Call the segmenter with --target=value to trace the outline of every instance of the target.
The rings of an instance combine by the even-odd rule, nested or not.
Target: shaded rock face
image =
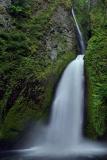
[[[35,0],[37,1],[33,0],[34,2],[35,8],[34,6],[32,7],[36,9],[33,10],[33,15],[37,15],[42,11],[47,9],[49,4],[49,0],[48,1],[44,0]]]
[[[0,0],[0,29],[9,29],[10,27],[10,23],[11,19],[7,11],[7,8],[11,5],[11,1],[9,0]]]
[[[6,82],[4,84],[4,78],[1,83],[3,88],[0,92],[1,101],[2,105],[1,116],[2,126],[0,129],[0,139],[3,140],[7,139],[12,141],[17,138],[24,129],[27,123],[31,120],[36,120],[45,118],[48,114],[49,108],[52,98],[54,90],[54,87],[59,79],[59,78],[65,67],[70,61],[74,59],[75,55],[75,50],[74,46],[76,46],[75,34],[74,29],[72,17],[69,13],[70,8],[66,4],[63,0],[62,4],[60,0],[51,1],[53,0],[28,0],[25,2],[32,2],[26,4],[29,5],[29,10],[24,12],[30,12],[30,16],[24,18],[20,16],[20,25],[19,22],[19,18],[8,14],[8,9],[9,5],[5,5],[4,1],[0,1],[0,4],[2,8],[2,12],[0,12],[1,20],[0,19],[1,27],[4,37],[2,35],[1,39],[5,40],[4,46],[2,52],[2,57],[7,60],[2,64],[10,67],[6,67],[6,72],[3,68],[3,73],[1,69],[0,74],[4,76]],[[17,0],[11,0],[13,6]],[[11,27],[11,19],[14,25]],[[23,7],[21,3],[19,8]],[[9,32],[5,30],[10,28]],[[55,61],[55,63],[52,63],[52,60]],[[16,13],[19,15],[21,13]],[[10,37],[6,39],[5,37]],[[12,57],[10,60],[10,56]]]
[[[98,1],[99,0],[90,0],[91,2],[91,4],[96,5]]]
[[[0,5],[1,5],[7,8],[8,7],[11,5],[11,0],[0,0]]]
[[[97,5],[97,3],[101,0],[90,0],[90,6],[93,7]]]
[[[46,43],[47,51],[49,54],[52,60],[55,60],[60,53],[62,54],[63,53],[68,53],[72,50],[73,50],[74,45],[75,33],[74,28],[71,17],[70,19],[70,15],[69,12],[65,10],[61,5],[57,10],[53,16],[51,21],[52,21],[53,26],[50,31],[49,30],[46,40],[47,38]]]

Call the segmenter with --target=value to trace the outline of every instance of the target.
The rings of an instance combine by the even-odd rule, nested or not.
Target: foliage
[[[15,18],[22,17],[26,17],[30,16],[30,4],[28,0],[14,0],[16,1],[13,0],[12,3],[12,4],[9,9],[9,11],[11,15],[17,17]]]
[[[89,122],[88,127],[92,127],[90,128],[89,129],[89,133],[91,129],[93,133],[93,136],[102,136],[106,132],[107,110],[106,106],[107,100],[106,102],[107,88],[107,79],[106,66],[107,56],[106,52],[107,48],[106,43],[107,45],[107,34],[103,33],[102,34],[102,31],[93,36],[89,42],[89,44],[86,57],[86,66],[87,70],[88,86],[89,97],[88,104],[88,120]]]
[[[85,38],[87,42],[87,48],[85,56],[85,70],[86,74],[87,92],[87,96],[86,94],[87,100],[87,112],[86,129],[86,133],[88,137],[93,138],[97,138],[105,136],[107,132],[107,73],[106,69],[107,65],[107,11],[106,13],[107,7],[107,1],[105,0],[99,0],[95,2],[82,0],[79,1],[75,0],[74,3],[74,9],[75,9],[79,24],[84,34]]]
[[[96,138],[101,137],[105,135],[107,131],[107,73],[106,69],[107,65],[107,32],[106,27],[107,21],[104,19],[106,19],[106,15],[105,11],[106,9],[104,4],[101,1],[96,5],[97,6],[92,8],[90,14],[91,24],[92,36],[88,43],[88,46],[85,58],[86,74],[87,78],[88,96],[88,101],[87,120],[87,135],[90,137]]]
[[[73,2],[73,6],[75,11],[78,22],[80,26],[82,32],[84,36],[84,38],[86,42],[86,44],[88,40],[91,35],[89,34],[91,34],[90,31],[90,23],[89,8],[88,1],[84,0],[81,0],[77,1],[79,0],[74,0]]]
[[[46,8],[42,8],[43,4],[41,3],[44,1],[32,0],[31,1],[25,0],[12,0],[12,5],[9,9],[9,13],[11,14],[12,18],[12,28],[7,31],[0,31],[0,107],[1,119],[0,128],[1,126],[0,134],[0,138],[6,140],[10,140],[15,138],[21,133],[29,120],[36,119],[44,118],[47,114],[52,97],[53,91],[54,86],[65,66],[71,60],[76,56],[71,51],[65,50],[58,56],[57,60],[53,61],[51,60],[49,55],[46,50],[45,42],[46,36],[49,30],[55,25],[51,20],[53,15],[56,10],[60,5],[64,6],[66,10],[69,9],[69,4],[71,4],[71,0],[63,1],[58,0],[52,1],[47,1],[48,4]],[[63,43],[67,49],[65,42],[61,41],[63,47]]]

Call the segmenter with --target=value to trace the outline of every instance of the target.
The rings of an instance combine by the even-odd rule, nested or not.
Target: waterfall
[[[96,155],[105,154],[107,151],[106,147],[101,144],[87,140],[83,137],[82,131],[83,123],[84,98],[84,80],[85,82],[84,73],[84,58],[85,46],[82,33],[81,32],[75,16],[74,10],[72,8],[72,14],[74,19],[78,34],[80,45],[80,50],[82,54],[83,55],[78,55],[76,59],[69,64],[66,68],[59,82],[54,99],[52,105],[52,113],[50,123],[46,129],[45,135],[43,139],[43,141],[39,146],[35,146],[29,150],[26,150],[27,157],[29,155],[34,155],[47,156],[51,155],[52,156],[66,156],[70,155],[75,156],[79,155],[77,156],[83,155],[81,156]]]
[[[83,55],[79,55],[73,62],[71,62],[65,70],[61,79],[58,86],[53,104],[52,108],[53,108],[52,112],[52,116],[51,121],[49,127],[47,138],[47,141],[52,143],[52,145],[63,146],[65,147],[65,145],[74,145],[79,143],[82,132],[82,122],[83,116],[82,111],[83,113],[84,94],[84,75],[83,66],[84,62],[83,59]]]
[[[35,156],[40,157],[49,157],[49,156],[53,157],[58,156],[62,157],[67,156],[96,156],[100,155],[105,154],[107,153],[107,150],[105,146],[101,144],[96,142],[90,141],[84,138],[82,133],[83,121],[84,99],[84,55],[78,55],[76,59],[69,64],[65,70],[59,82],[54,99],[52,105],[52,113],[49,125],[44,130],[44,134],[39,133],[39,136],[40,142],[36,144],[32,147],[28,149],[24,149],[15,151],[13,151],[13,155],[14,153],[18,153],[20,154],[24,157],[31,157]],[[84,53],[85,49],[85,47],[82,34],[81,32],[75,16],[74,10],[72,8],[72,12],[75,22],[79,36],[80,46],[81,52]]]
[[[71,156],[92,156],[106,154],[107,151],[105,146],[99,143],[87,140],[83,137],[82,131],[83,123],[84,98],[84,80],[85,82],[84,73],[84,58],[85,46],[82,33],[81,32],[75,16],[74,10],[72,8],[72,14],[76,25],[80,43],[80,48],[82,55],[78,55],[76,59],[69,64],[66,68],[59,82],[54,99],[52,105],[52,110],[51,119],[49,124],[47,127],[42,140],[41,140],[40,144],[36,146],[36,145],[32,148],[25,150],[24,151],[26,156],[38,156],[43,157],[48,156],[46,157],[52,156],[52,157],[56,156],[60,156],[61,157],[70,155]]]
[[[79,144],[82,137],[83,116],[84,98],[84,57],[83,55],[79,55],[75,60],[68,65],[64,72],[57,88],[55,98],[53,102],[52,109],[52,115],[49,127],[46,138],[48,144],[56,145],[58,147],[67,147],[73,145],[77,145]],[[84,54],[85,50],[85,45],[83,40],[83,36],[80,30],[79,26],[77,22],[73,8],[72,9],[72,13],[76,26],[79,37],[80,45],[80,49],[82,54]]]
[[[75,13],[73,7],[72,9],[72,15],[74,19],[77,31],[80,45],[80,53],[83,54],[84,54],[85,50],[85,45],[82,33],[80,30],[79,26],[76,19]]]

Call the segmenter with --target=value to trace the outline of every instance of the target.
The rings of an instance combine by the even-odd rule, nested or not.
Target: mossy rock
[[[28,16],[24,16],[16,11],[16,9],[20,8],[15,8],[16,17],[13,13],[11,16],[13,27],[9,30],[4,31],[0,32],[0,46],[2,46],[0,50],[0,78],[0,91],[2,91],[2,95],[0,101],[1,122],[0,125],[1,128],[0,133],[0,138],[3,140],[15,140],[23,131],[29,122],[30,121],[37,121],[40,119],[47,119],[50,108],[53,96],[54,88],[60,76],[67,64],[75,58],[76,44],[74,29],[72,20],[71,16],[69,19],[71,26],[72,34],[71,39],[72,45],[68,43],[66,36],[58,31],[57,37],[53,36],[59,47],[57,49],[57,58],[52,61],[50,54],[51,51],[47,50],[47,38],[52,30],[53,26],[57,27],[55,22],[54,24],[53,18],[59,7],[61,7],[67,15],[69,15],[71,0],[65,1],[56,0],[54,1],[47,1],[48,4],[46,8],[47,9],[41,8],[37,14],[35,11],[35,5],[33,5],[34,2],[38,2],[35,0],[30,1],[26,1],[26,5],[21,5],[23,3],[11,4],[23,8],[23,11],[28,12]],[[25,9],[29,6],[29,10]],[[65,24],[66,18],[65,19],[63,23]],[[70,45],[70,47],[67,46]]]

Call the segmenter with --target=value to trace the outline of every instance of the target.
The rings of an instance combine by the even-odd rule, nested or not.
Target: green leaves
[[[85,57],[85,64],[87,72],[88,84],[88,125],[89,126],[87,131],[89,136],[92,137],[98,137],[102,136],[106,133],[107,127],[106,123],[107,119],[107,103],[106,99],[107,91],[107,70],[106,72],[107,66],[107,44],[107,32],[102,28],[100,28],[100,31],[97,27],[95,31],[95,32],[91,39],[89,40],[88,45],[87,51]]]
[[[12,1],[12,4],[9,9],[9,13],[13,16],[17,18],[26,18],[30,16],[30,10],[29,1],[27,0],[14,0],[16,1]]]
[[[14,0],[11,7],[8,11],[11,13],[12,27],[9,31],[4,31],[0,32],[0,88],[3,92],[0,104],[2,109],[2,111],[6,112],[4,118],[1,125],[1,129],[0,138],[5,139],[12,139],[16,137],[21,132],[28,121],[35,118],[35,119],[44,118],[44,115],[47,114],[48,107],[51,101],[53,92],[53,88],[61,73],[65,67],[75,56],[69,49],[67,50],[66,40],[63,38],[62,33],[59,33],[57,43],[59,43],[61,49],[58,50],[58,55],[57,59],[53,62],[50,58],[49,53],[47,50],[46,41],[46,37],[50,36],[51,27],[56,27],[57,24],[53,24],[52,17],[59,6],[64,7],[64,10],[67,10],[71,5],[71,0],[67,0],[66,2],[63,0],[41,1],[37,0]],[[20,88],[20,92],[16,95],[18,89],[16,88]],[[8,100],[12,100],[12,103],[6,103],[10,101]],[[6,105],[8,109],[9,108],[7,112],[6,110]],[[43,5],[46,4],[46,6]]]

